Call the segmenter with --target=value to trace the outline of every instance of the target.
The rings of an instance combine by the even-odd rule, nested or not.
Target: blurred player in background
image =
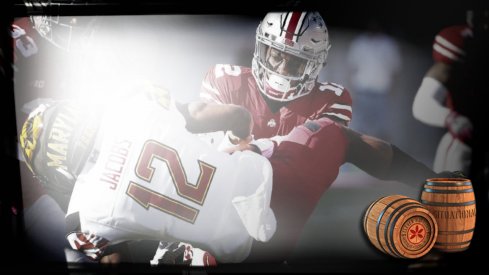
[[[470,70],[467,55],[474,43],[475,28],[480,29],[488,28],[484,20],[483,11],[468,10],[467,15],[467,24],[450,26],[441,30],[436,36],[433,45],[433,58],[435,62],[425,75],[413,102],[413,114],[415,118],[422,122],[435,127],[445,127],[447,131],[440,141],[436,153],[433,168],[438,172],[445,170],[460,171],[470,176],[470,170],[472,147],[473,122],[477,111],[474,107],[478,96],[474,84],[474,76]]]

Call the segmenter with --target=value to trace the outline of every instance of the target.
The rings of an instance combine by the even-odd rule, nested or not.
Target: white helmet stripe
[[[441,36],[439,35],[437,35],[435,39],[435,41],[444,47],[456,53],[463,55],[465,55],[465,53],[464,51],[448,41]]]
[[[291,12],[293,13],[288,13],[286,19],[283,29],[285,29],[286,30],[285,37],[287,39],[297,42],[298,38],[298,35],[297,35],[301,28],[304,20],[307,13],[305,12]],[[294,38],[295,35],[295,40]]]
[[[456,55],[448,50],[444,48],[438,44],[434,44],[433,47],[434,50],[444,56],[445,56],[450,59],[453,60],[457,61],[461,59]]]

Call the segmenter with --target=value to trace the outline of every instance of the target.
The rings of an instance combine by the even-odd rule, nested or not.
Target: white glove
[[[12,26],[11,34],[12,38],[16,39],[26,34],[26,33],[24,29],[14,24]]]
[[[11,35],[15,42],[16,47],[21,54],[26,58],[37,53],[38,49],[37,45],[33,39],[29,36],[27,36],[25,30],[20,27],[16,25],[12,25]]]
[[[447,117],[445,121],[445,123],[450,133],[457,138],[458,138],[463,141],[470,139],[472,132],[473,127],[472,124],[468,118],[455,112],[451,112]]]

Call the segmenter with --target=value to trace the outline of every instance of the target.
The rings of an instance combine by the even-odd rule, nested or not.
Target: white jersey
[[[252,152],[237,152],[231,155],[216,150],[185,129],[185,120],[171,103],[169,111],[151,100],[132,99],[110,107],[102,118],[100,129],[94,149],[84,169],[78,178],[71,199],[68,213],[79,211],[81,230],[104,238],[113,243],[126,240],[153,239],[169,241],[178,240],[185,241],[211,252],[219,262],[240,262],[248,256],[253,238],[263,242],[269,240],[275,231],[276,223],[274,214],[269,207],[272,188],[272,169],[267,159]]]

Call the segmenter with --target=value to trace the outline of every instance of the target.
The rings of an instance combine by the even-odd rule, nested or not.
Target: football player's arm
[[[472,124],[468,118],[444,106],[444,102],[448,96],[448,92],[444,85],[452,73],[452,65],[441,62],[436,62],[430,69],[425,76],[413,102],[413,116],[420,121],[432,126],[443,127],[447,127],[450,132],[462,140],[466,140],[470,138],[472,129]]]
[[[361,134],[351,129],[343,127],[348,140],[348,147],[346,155],[346,162],[350,162],[369,174],[381,180],[393,180],[417,187],[428,178],[436,177],[438,175],[423,164],[401,150],[394,145],[371,136]]]
[[[177,103],[177,107],[186,119],[186,126],[189,131],[195,133],[200,133],[220,131],[226,131],[230,130],[237,137],[241,139],[246,139],[250,137],[253,122],[252,117],[249,111],[241,106],[230,104],[224,104],[206,103],[201,101],[189,102],[191,103],[181,104]]]
[[[451,73],[451,65],[441,62],[436,62],[429,70],[424,77],[415,97],[412,108],[413,116],[418,120],[429,125],[437,127],[444,127],[445,125],[446,119],[449,115],[451,111],[449,108],[445,107],[444,103],[448,95],[448,92],[445,85]]]

